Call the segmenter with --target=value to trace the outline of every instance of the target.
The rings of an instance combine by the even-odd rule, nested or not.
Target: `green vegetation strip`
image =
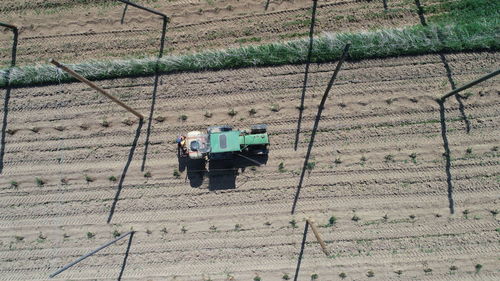
[[[489,50],[500,50],[500,1],[482,0],[463,0],[458,2],[440,4],[439,9],[445,13],[431,18],[435,23],[425,27],[417,26],[400,29],[388,29],[375,31],[352,33],[327,33],[315,39],[312,54],[312,61],[317,63],[334,61],[339,58],[346,43],[350,41],[352,45],[349,54],[349,59],[354,60],[410,55],[418,55],[442,52],[455,52]],[[153,75],[157,69],[162,73],[227,69],[258,66],[271,66],[304,63],[307,57],[308,39],[297,39],[292,41],[234,48],[230,49],[175,56],[166,56],[158,60],[154,58],[104,61],[91,61],[83,63],[66,65],[91,80],[110,79],[124,77]],[[35,65],[0,69],[0,88],[9,85],[19,87],[40,84],[60,83],[74,81],[72,77],[50,65]]]

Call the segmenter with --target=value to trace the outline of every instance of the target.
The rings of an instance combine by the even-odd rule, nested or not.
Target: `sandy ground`
[[[12,0],[5,4],[0,4],[0,15],[3,21],[16,25],[20,28],[20,37],[18,49],[18,64],[46,63],[49,58],[54,57],[63,62],[79,62],[94,59],[152,56],[157,55],[162,25],[161,17],[130,7],[128,8],[123,25],[121,22],[124,5],[116,1],[106,2],[112,4],[80,4],[69,1],[46,1],[45,7],[54,2],[51,8],[40,8],[42,1],[24,1]],[[171,20],[168,26],[165,54],[179,54],[244,45],[289,40],[308,36],[311,13],[311,1],[271,1],[267,11],[264,10],[266,1],[261,0],[231,1],[207,1],[160,1],[149,3],[149,6],[170,16]],[[382,3],[378,1],[347,1],[318,1],[317,18],[315,32],[319,36],[323,31],[340,32],[375,29],[385,27],[399,27],[418,23],[418,18],[414,11],[414,4],[407,1],[391,1],[389,13],[383,13]],[[0,66],[9,66],[12,37],[11,31],[3,30],[0,33]],[[145,0],[137,2],[148,5]],[[428,1],[431,6],[434,1]]]
[[[58,276],[57,280],[118,280],[121,271],[122,280],[255,280],[283,280],[285,273],[293,279],[300,251],[306,216],[316,219],[331,255],[325,257],[309,229],[298,280],[309,280],[316,273],[319,280],[340,280],[339,274],[346,273],[346,280],[499,280],[499,221],[492,211],[499,210],[499,131],[500,109],[499,82],[498,77],[466,91],[461,105],[454,97],[445,102],[446,134],[451,152],[451,194],[448,190],[439,106],[435,99],[451,89],[446,70],[439,55],[346,62],[323,110],[310,161],[316,166],[306,174],[295,214],[290,214],[319,102],[336,64],[312,65],[297,152],[294,148],[304,68],[300,65],[164,75],[158,76],[157,91],[153,93],[155,77],[146,77],[99,81],[100,85],[148,117],[142,126],[129,114],[81,83],[11,89],[6,122],[4,165],[0,180],[0,280],[49,280],[48,275],[83,254],[112,239],[115,234],[135,230],[128,257],[126,238]],[[158,17],[129,8],[123,25],[119,24],[124,5],[87,3],[65,0],[16,0],[0,2],[1,20],[21,26],[18,63],[44,62],[52,56],[64,62],[157,54],[160,22]],[[271,0],[267,12],[261,0],[236,1],[176,0],[146,2],[172,18],[167,35],[167,53],[177,54],[212,48],[222,48],[298,38],[307,34],[310,1]],[[178,161],[174,139],[178,134],[226,123],[240,129],[260,123],[268,123],[272,146],[266,165],[255,167],[241,162],[237,172],[226,168],[207,175],[198,163]],[[390,14],[381,14],[381,1],[318,1],[317,33],[412,25],[418,22],[412,1],[389,1]],[[499,53],[479,52],[445,55],[455,82],[460,85],[499,68]],[[0,66],[10,64],[10,32],[0,31]],[[0,114],[3,123],[6,89],[1,89]],[[335,225],[326,225],[331,215],[337,218]],[[450,197],[456,214],[450,214]],[[114,201],[123,178],[118,201]],[[238,113],[232,118],[228,113],[231,109]],[[437,1],[420,1],[428,6]],[[38,187],[36,177],[45,183]],[[483,266],[476,274],[476,263]]]
[[[445,69],[438,55],[346,62],[327,101],[316,137],[311,160],[317,165],[306,175],[295,215],[290,213],[317,107],[335,64],[312,65],[298,150],[293,150],[304,65],[178,74],[160,76],[153,117],[163,122],[152,120],[144,171],[142,171],[149,120],[142,126],[132,157],[131,148],[138,125],[133,116],[116,107],[87,87],[78,83],[11,90],[4,171],[0,179],[0,280],[45,280],[51,272],[112,238],[114,230],[123,233],[131,229],[136,230],[121,280],[252,280],[256,275],[265,280],[282,280],[284,273],[293,278],[301,245],[305,216],[315,218],[331,252],[329,257],[323,255],[310,230],[305,246],[299,280],[310,280],[312,274],[318,274],[318,280],[340,280],[339,274],[344,272],[349,280],[498,280],[499,222],[491,213],[499,207],[499,79],[491,80],[469,90],[462,104],[471,129],[468,134],[456,98],[446,102],[447,136],[451,153],[454,215],[450,214],[438,105],[434,99],[450,89]],[[231,124],[240,129],[258,123],[268,123],[272,146],[267,164],[260,167],[239,169],[234,179],[235,189],[220,183],[230,172],[212,178],[196,170],[200,167],[185,166],[177,160],[174,140],[177,134],[217,124]],[[58,276],[59,280],[116,280],[124,261],[127,244],[125,239]],[[99,81],[106,88],[145,115],[150,113],[154,77]],[[446,54],[455,81],[459,85],[498,68],[498,53]],[[117,191],[118,182],[109,181],[110,176],[121,178],[129,156],[131,160],[110,225],[106,223]],[[334,226],[326,226],[332,214],[338,219]],[[46,182],[42,187],[34,183],[37,177]],[[477,275],[473,266],[477,264],[484,266]],[[233,118],[227,114],[230,108],[238,112]],[[188,116],[186,122],[179,119],[181,114]],[[375,276],[366,277],[370,269]],[[285,170],[277,169],[282,162]],[[178,169],[181,177],[173,176]],[[352,221],[354,214],[361,220]],[[87,238],[88,231],[96,236]],[[203,117],[208,111],[213,117]]]

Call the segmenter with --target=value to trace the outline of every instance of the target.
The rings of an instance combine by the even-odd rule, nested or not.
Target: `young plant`
[[[126,119],[125,119],[121,122],[125,125],[128,126],[132,126],[134,123],[134,121],[128,118]]]
[[[326,226],[332,226],[336,223],[337,219],[335,216],[331,216],[328,221],[328,225]]]
[[[116,182],[117,180],[118,179],[114,176],[110,176],[109,178],[108,176],[108,180],[112,182]]]
[[[154,119],[156,122],[161,123],[165,121],[167,119],[163,116],[156,116]]]
[[[277,104],[272,104],[270,108],[271,111],[274,112],[278,112],[280,110],[280,106]]]
[[[207,111],[204,113],[204,117],[209,118],[210,118],[214,115],[209,111]]]
[[[358,217],[355,213],[351,219],[352,221],[356,222],[362,219],[359,218],[361,217]]]
[[[312,161],[310,162],[308,161],[306,165],[306,169],[307,169],[309,176],[314,168],[315,168],[316,162]]]
[[[263,279],[258,275],[257,275],[252,279],[255,281],[260,281]]]
[[[146,178],[151,178],[152,176],[151,171],[150,173],[149,171],[145,173],[144,176]]]
[[[241,224],[235,224],[234,230],[238,232],[241,231],[242,227]]]
[[[217,230],[217,227],[214,225],[212,225],[212,227],[211,225],[209,229],[214,232],[218,231]]]
[[[374,272],[371,270],[370,269],[367,273],[367,277],[369,277],[370,278],[375,276]]]
[[[87,232],[86,235],[88,239],[90,239],[94,237],[95,237],[95,233],[89,232]]]
[[[466,209],[462,212],[465,218],[468,219],[468,214],[471,212],[467,209]]]
[[[187,228],[184,226],[182,226],[181,231],[184,235],[187,231]]]
[[[478,274],[482,268],[483,266],[480,264],[476,264],[475,267],[475,273]]]
[[[113,237],[116,238],[120,236],[122,234],[117,230],[115,229],[112,233]]]
[[[146,234],[150,235],[151,233],[152,235],[152,231],[150,229],[146,229]]]
[[[394,156],[390,154],[386,155],[384,158],[385,162],[393,162],[394,160]]]
[[[88,183],[93,182],[95,179],[93,177],[86,175],[85,176],[85,181]]]
[[[184,121],[186,121],[188,118],[188,116],[183,114],[184,115],[180,115],[179,118],[179,120]]]
[[[285,166],[283,162],[280,162],[278,167],[278,171],[281,173],[287,172],[286,171]]]
[[[395,273],[399,276],[402,275],[403,271],[401,270],[397,270],[393,272]]]
[[[249,110],[249,115],[254,115],[258,112],[253,108]]]
[[[17,188],[19,185],[17,181],[10,181],[10,187],[13,188]]]
[[[46,182],[42,179],[37,177],[36,179],[35,177],[35,182],[39,188],[40,187],[44,186],[44,185]]]
[[[344,279],[348,276],[343,272],[342,271],[339,275],[339,277],[342,279]]]
[[[229,116],[234,117],[236,114],[237,116],[237,110],[236,112],[233,108],[229,110],[228,113]]]
[[[291,219],[293,220],[289,221],[289,225],[290,224],[292,228],[298,228],[297,223],[295,219]]]
[[[415,153],[411,153],[409,156],[414,164],[418,163],[416,162],[417,154]]]
[[[180,174],[178,170],[176,168],[173,172],[173,176],[177,179],[181,178],[180,177]]]
[[[22,236],[18,236],[16,235],[15,237],[16,241],[20,242],[24,240],[24,237]]]
[[[425,274],[429,274],[433,271],[432,270],[431,268],[424,268],[424,270],[423,270]]]
[[[108,128],[110,125],[110,123],[106,120],[105,119],[100,123],[102,127]]]
[[[338,165],[342,163],[342,159],[341,161],[340,157],[339,157],[335,159],[334,162],[337,166]]]
[[[317,280],[319,277],[319,275],[315,273],[311,275],[311,280]]]

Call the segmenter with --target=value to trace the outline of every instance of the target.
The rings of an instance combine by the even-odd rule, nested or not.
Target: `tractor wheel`
[[[258,124],[256,125],[252,125],[251,128],[251,133],[254,134],[266,133],[267,129],[267,125],[265,124]]]

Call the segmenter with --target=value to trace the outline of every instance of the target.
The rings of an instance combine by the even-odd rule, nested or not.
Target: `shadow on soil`
[[[298,258],[298,260],[294,277],[294,281],[296,281],[298,280],[298,276],[300,269],[302,259],[306,242],[308,229],[309,225],[307,220],[305,223],[305,225],[301,247]]]
[[[448,197],[450,213],[454,214],[453,188],[452,182],[451,169],[451,162],[449,144],[447,136],[445,112],[444,102],[439,100],[438,102],[440,109],[440,115],[441,133],[443,141],[444,152],[445,162],[445,168],[447,185]]]
[[[108,223],[110,223],[114,213],[121,191],[123,187],[123,183],[127,173],[129,167],[133,158],[134,153],[136,148],[143,124],[143,120],[140,120],[138,125],[132,145],[130,149],[127,161],[120,178],[116,194],[115,195],[107,222]]]
[[[236,179],[239,174],[245,172],[246,168],[258,166],[257,163],[260,165],[265,165],[268,160],[268,155],[259,155],[241,154],[244,156],[248,158],[248,159],[235,155],[232,159],[206,161],[203,159],[190,159],[187,157],[181,157],[178,152],[179,171],[186,171],[186,181],[189,180],[190,186],[195,188],[199,187],[204,183],[206,178],[208,178],[208,189],[212,191],[217,190],[236,189]]]
[[[127,262],[127,261],[129,254],[133,238],[135,232],[132,232],[129,237],[128,242],[127,248],[125,254],[122,264],[120,272],[117,280],[120,281],[122,280],[122,278]]]

